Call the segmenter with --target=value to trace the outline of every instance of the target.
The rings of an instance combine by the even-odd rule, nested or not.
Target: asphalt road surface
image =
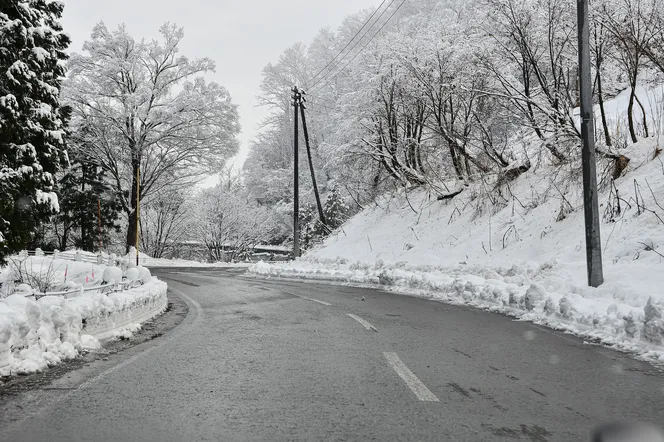
[[[171,291],[185,301],[190,311],[181,324],[159,337],[73,370],[44,387],[27,391],[5,400],[0,425],[0,441],[70,441],[399,440],[478,441],[482,440],[587,441],[594,425],[613,420],[664,422],[664,376],[659,369],[608,349],[563,334],[495,314],[375,290],[308,282],[255,279],[240,275],[238,270],[165,269],[152,272],[167,280]]]

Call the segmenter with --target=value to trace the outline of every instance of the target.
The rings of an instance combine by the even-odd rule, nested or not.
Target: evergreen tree
[[[337,186],[334,186],[328,195],[323,209],[327,224],[327,227],[331,230],[338,228],[348,219],[350,209],[346,204]]]
[[[299,211],[299,222],[301,227],[300,246],[302,250],[306,250],[312,246],[315,241],[319,238],[319,230],[318,226],[319,222],[315,207],[311,204],[304,204]]]
[[[55,174],[64,158],[64,127],[60,111],[59,94],[60,82],[64,75],[65,50],[70,42],[59,23],[64,6],[62,2],[47,0],[3,0],[0,4],[0,196],[0,262],[4,261],[8,255],[28,246],[37,229],[58,207],[57,197],[53,191]]]
[[[87,251],[99,250],[99,232],[101,220],[102,243],[107,244],[111,233],[120,229],[119,221],[121,208],[120,195],[107,184],[103,169],[90,161],[88,157],[74,158],[71,166],[59,181],[56,190],[60,205],[60,212],[54,219],[55,229],[58,240],[58,247],[63,250],[70,244]]]
[[[310,204],[305,204],[301,209],[299,215],[301,230],[301,246],[302,250],[306,250],[327,236],[333,230],[341,226],[348,218],[350,209],[346,204],[337,187],[334,187],[327,196],[323,209],[324,215],[327,223],[325,226],[320,220],[314,205]]]

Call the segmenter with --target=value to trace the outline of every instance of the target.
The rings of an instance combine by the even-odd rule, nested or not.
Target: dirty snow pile
[[[29,257],[12,257],[8,266],[0,270],[0,376],[31,373],[76,356],[83,350],[94,350],[100,347],[99,340],[119,336],[126,336],[139,328],[141,323],[164,311],[167,305],[166,296],[167,284],[152,276],[146,268],[129,268],[123,272],[120,268],[82,261],[78,262],[42,256]],[[20,271],[33,284],[14,287],[13,283]],[[91,288],[105,284],[123,283],[129,288],[121,291],[116,287]],[[61,293],[56,295],[43,294],[45,287],[48,293]]]
[[[582,189],[579,169],[576,179],[560,180],[560,170],[542,163],[520,176],[497,198],[495,189],[487,191],[484,183],[473,183],[452,199],[438,201],[436,192],[414,190],[384,197],[352,218],[337,232],[297,261],[279,264],[259,263],[249,270],[257,275],[314,278],[354,284],[369,284],[452,303],[469,305],[501,312],[572,333],[628,351],[632,351],[646,359],[664,362],[664,159],[658,137],[650,137],[619,151],[631,159],[625,173],[613,183],[604,180],[599,195],[605,283],[598,288],[587,287]],[[603,172],[599,161],[598,174]]]

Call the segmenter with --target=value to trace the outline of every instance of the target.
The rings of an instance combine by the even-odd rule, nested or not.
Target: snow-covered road
[[[494,440],[584,441],[595,424],[618,419],[664,422],[664,375],[655,367],[613,351],[548,329],[483,311],[368,289],[301,281],[255,279],[238,275],[242,270],[216,269],[167,269],[152,271],[189,305],[189,314],[182,324],[164,336],[88,365],[84,375],[72,373],[53,382],[48,388],[0,399],[0,440],[24,441],[199,440]],[[16,416],[17,407],[24,407],[25,419],[9,422],[7,416]]]

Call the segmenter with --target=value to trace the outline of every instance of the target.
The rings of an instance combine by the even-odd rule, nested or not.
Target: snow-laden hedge
[[[110,289],[105,293],[96,290],[68,294],[64,296],[27,296],[23,293],[16,293],[0,299],[0,376],[32,373],[78,355],[81,350],[94,350],[100,346],[99,341],[117,336],[126,336],[140,328],[140,324],[163,312],[167,306],[167,284],[150,275],[143,276],[144,283],[137,287],[115,292]],[[100,279],[106,266],[55,260],[50,258],[30,258],[29,267],[42,268],[44,263],[39,260],[51,260],[48,264],[51,274],[55,274],[53,283],[82,289],[86,280],[92,282],[95,272]],[[6,279],[10,273],[6,268],[3,272]],[[65,271],[69,276],[65,282]]]

